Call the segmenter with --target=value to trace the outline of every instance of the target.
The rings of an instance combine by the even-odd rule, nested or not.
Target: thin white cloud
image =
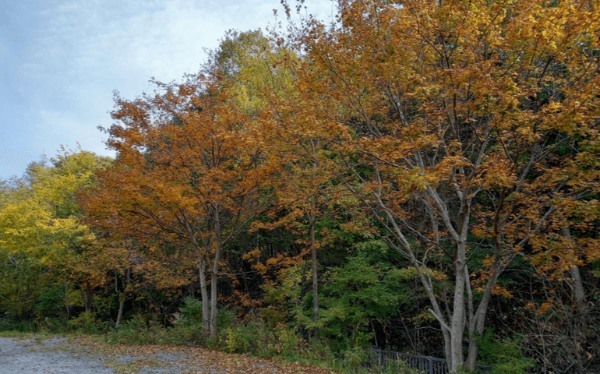
[[[1,164],[14,163],[5,159],[21,159],[34,155],[29,161],[36,160],[41,151],[53,154],[61,144],[75,146],[78,141],[84,149],[106,154],[103,142],[106,136],[97,130],[97,125],[108,126],[112,123],[108,113],[112,108],[112,92],[117,89],[125,97],[132,98],[152,89],[148,81],[152,76],[161,81],[180,80],[184,74],[198,71],[206,57],[205,49],[215,49],[227,29],[247,30],[266,27],[274,22],[273,9],[281,7],[278,0],[21,0],[6,11],[11,16],[11,25],[0,38],[0,61],[6,61],[1,57],[11,55],[10,66],[2,68],[2,73],[12,76],[4,89],[12,84],[14,92],[1,94],[12,96],[17,104],[0,114],[0,127],[17,153],[0,149]],[[313,0],[308,2],[308,7],[326,18],[331,12],[331,0]],[[0,179],[8,174],[0,170]]]

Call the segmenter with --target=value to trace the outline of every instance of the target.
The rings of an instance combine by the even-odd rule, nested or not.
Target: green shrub
[[[186,324],[188,325],[195,324],[202,325],[202,302],[197,299],[190,297],[186,297],[182,305],[179,310],[181,315],[176,321],[180,324]]]
[[[36,327],[33,321],[18,321],[7,317],[0,319],[0,331],[9,331],[28,332],[32,332],[36,331]]]
[[[36,327],[36,331],[43,331],[55,333],[60,333],[65,332],[66,328],[65,322],[62,318],[42,317],[44,318],[38,317],[35,322]]]
[[[274,355],[289,356],[305,350],[304,342],[298,335],[295,330],[289,328],[283,324],[279,324],[273,329],[274,338],[269,347],[269,351]]]
[[[65,304],[66,297],[65,288],[58,286],[47,288],[48,289],[43,289],[37,300],[34,308],[36,317],[40,320],[42,320],[47,317],[54,319],[61,319],[65,322],[67,318]],[[63,324],[63,330],[64,328],[64,323]]]
[[[360,369],[362,364],[366,361],[367,357],[366,351],[362,348],[358,347],[354,347],[343,352],[342,359],[342,364],[344,368],[352,371],[356,371]]]
[[[267,328],[265,324],[261,319],[256,318],[246,321],[239,321],[229,326],[224,329],[224,348],[227,352],[244,353],[248,353],[259,356],[266,357],[275,355],[275,352],[270,350],[275,340],[273,332]]]
[[[520,347],[520,341],[517,339],[511,339],[497,340],[492,331],[488,331],[479,338],[479,360],[486,365],[490,365],[492,368],[489,374],[512,373],[524,373],[535,364],[534,360],[525,356]]]
[[[378,367],[371,371],[382,374],[417,374],[421,373],[417,370],[410,368],[407,363],[401,360],[396,361],[391,361],[385,364],[384,366]]]
[[[180,313],[173,322],[173,327],[168,332],[167,337],[169,344],[189,344],[203,346],[207,346],[207,339],[206,332],[203,325],[202,318],[202,304],[199,300],[192,298],[185,298],[183,305],[179,308]]]
[[[224,328],[228,326],[230,326],[236,323],[237,323],[236,311],[226,307],[221,307],[218,311],[217,319],[217,323],[220,328]]]
[[[95,334],[106,330],[106,325],[96,319],[96,317],[93,313],[89,312],[83,312],[78,316],[68,321],[67,324],[69,330],[74,331],[89,333]]]
[[[143,315],[137,314],[118,328],[114,329],[107,335],[108,341],[112,343],[135,344],[163,344],[167,342],[166,333],[166,328],[160,324],[155,322],[149,322]]]

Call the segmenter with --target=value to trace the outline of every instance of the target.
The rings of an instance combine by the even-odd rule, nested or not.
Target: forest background
[[[600,39],[596,1],[407,1],[339,1],[335,23],[328,25],[309,17],[285,30],[266,35],[258,31],[229,32],[201,70],[176,83],[155,82],[155,91],[130,100],[116,95],[112,126],[104,129],[116,159],[103,158],[83,150],[62,150],[48,163],[32,163],[23,177],[1,182],[0,198],[0,325],[1,329],[102,332],[110,341],[195,344],[263,356],[319,361],[350,370],[360,369],[371,346],[443,357],[453,372],[491,365],[493,372],[598,372],[598,286],[600,249],[598,242],[598,154]],[[288,16],[296,4],[282,3]]]

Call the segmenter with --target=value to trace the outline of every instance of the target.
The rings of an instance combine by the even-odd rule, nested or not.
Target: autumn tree
[[[223,42],[218,52],[213,55],[213,68],[233,83],[232,95],[246,113],[260,121],[263,138],[268,142],[264,150],[273,173],[270,182],[272,204],[268,220],[254,223],[253,230],[283,228],[297,235],[299,243],[304,249],[294,261],[302,261],[310,254],[312,286],[312,322],[307,324],[315,337],[318,325],[319,301],[318,251],[335,239],[325,221],[335,221],[334,217],[350,207],[351,202],[338,177],[339,167],[332,159],[336,157],[331,143],[341,141],[348,135],[344,127],[332,120],[324,121],[317,115],[327,110],[321,103],[326,93],[310,98],[304,95],[308,87],[303,84],[303,72],[311,70],[310,61],[303,61],[299,54],[278,35],[273,35],[269,38],[258,32],[237,33],[232,31]]]
[[[108,166],[109,160],[84,151],[71,151],[64,149],[48,165],[41,163],[34,163],[29,166],[25,177],[7,186],[3,191],[0,206],[0,250],[3,261],[2,265],[6,288],[3,300],[9,300],[12,305],[6,309],[16,318],[26,317],[40,301],[39,297],[46,297],[48,309],[66,311],[68,319],[71,306],[82,304],[87,310],[91,307],[91,280],[99,269],[92,267],[80,267],[81,259],[90,255],[95,239],[89,228],[80,221],[81,211],[76,199],[77,192],[92,185],[96,171]],[[20,273],[17,278],[9,279],[15,269]]]
[[[492,293],[508,293],[497,286],[498,279],[514,257],[528,251],[557,213],[560,205],[588,201],[595,182],[585,145],[597,138],[598,98],[593,89],[598,85],[598,24],[592,3],[581,1],[543,3],[517,2],[399,1],[340,1],[337,23],[328,28],[313,19],[306,20],[297,40],[317,73],[308,74],[305,83],[317,92],[329,92],[329,119],[334,115],[354,133],[354,143],[344,144],[346,165],[355,177],[348,184],[386,231],[385,239],[413,264],[430,300],[431,311],[441,326],[446,358],[453,373],[463,366],[473,369],[477,358],[477,336],[483,333]],[[432,268],[443,268],[452,279],[452,288],[443,293],[432,276]],[[563,272],[597,256],[590,252],[563,266]],[[560,152],[563,145],[572,147],[572,152]],[[466,356],[463,350],[463,341],[469,342]],[[582,235],[591,227],[581,224]]]
[[[325,148],[334,136],[329,129],[321,128],[318,122],[307,123],[312,108],[299,98],[302,94],[298,89],[296,69],[301,68],[301,61],[295,53],[280,42],[276,44],[273,39],[264,35],[259,31],[239,32],[229,31],[218,50],[213,53],[207,71],[230,83],[232,99],[246,114],[261,123],[261,133],[266,143],[263,149],[265,157],[273,172],[268,193],[271,203],[270,220],[254,223],[254,230],[282,227],[298,235],[299,241],[305,249],[296,260],[302,261],[309,253],[311,258],[313,314],[311,331],[315,332],[318,316],[318,272],[317,249],[325,242],[319,232],[318,221],[325,215],[324,210],[339,200],[333,192],[335,188],[331,184],[334,164],[328,160]]]
[[[319,286],[318,265],[318,251],[334,241],[335,237],[326,222],[333,219],[337,222],[340,214],[345,214],[344,208],[349,208],[352,200],[347,197],[343,186],[339,181],[337,164],[331,160],[332,154],[327,148],[334,139],[339,139],[339,135],[319,121],[312,121],[310,115],[296,108],[293,112],[288,112],[273,122],[277,129],[270,148],[270,155],[279,166],[277,176],[273,181],[275,188],[275,204],[270,222],[257,225],[256,227],[267,228],[283,227],[299,236],[299,241],[305,248],[300,257],[310,253],[312,286],[312,330],[315,337],[318,326],[319,304],[318,290]]]
[[[103,199],[89,205],[89,214],[106,209],[100,206],[110,200],[110,212],[104,211],[103,218],[118,217],[122,226],[113,228],[123,238],[133,238],[156,251],[165,251],[164,243],[171,243],[184,252],[194,252],[200,284],[204,326],[211,336],[216,336],[219,271],[223,253],[227,245],[248,223],[260,207],[261,187],[268,172],[262,161],[260,136],[254,123],[236,104],[226,81],[219,81],[216,74],[208,77],[194,75],[181,85],[161,85],[162,92],[130,101],[118,98],[113,116],[116,122],[109,130],[108,145],[118,152],[114,168],[101,177]]]

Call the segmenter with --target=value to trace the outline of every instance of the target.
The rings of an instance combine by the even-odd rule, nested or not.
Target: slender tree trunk
[[[494,269],[487,283],[481,300],[474,315],[470,317],[469,326],[469,340],[468,353],[466,367],[470,370],[475,370],[475,368],[478,352],[478,346],[477,337],[484,333],[485,323],[491,297],[492,291],[496,285],[496,281],[501,270],[502,269]]]
[[[569,270],[573,283],[573,291],[576,304],[579,310],[583,311],[587,308],[587,304],[585,292],[582,279],[579,268],[578,266],[574,266]]]
[[[70,307],[69,303],[67,299],[68,289],[68,284],[66,280],[65,282],[65,298],[66,316],[66,321],[69,321],[70,319]],[[66,323],[65,324],[66,326]]]
[[[457,244],[457,249],[455,267],[455,287],[453,305],[453,310],[450,329],[450,340],[451,352],[450,359],[451,363],[450,368],[452,373],[456,373],[463,365],[463,344],[465,317],[465,280],[464,267],[466,263],[466,244],[464,240],[460,240]]]
[[[313,339],[316,341],[318,338],[318,330],[316,326],[317,324],[319,312],[318,287],[318,264],[316,243],[315,234],[315,219],[311,218],[309,227],[310,245],[311,249],[312,265],[312,281],[313,303]]]
[[[124,292],[123,292],[119,294],[119,305],[118,312],[115,324],[116,329],[120,326],[122,319],[124,310],[124,306],[126,301],[126,296]]]
[[[218,326],[217,327],[218,304],[218,276],[219,264],[222,248],[222,244],[220,220],[218,207],[214,207],[214,231],[215,239],[213,245],[215,246],[215,250],[211,272],[211,300],[210,323],[210,335],[213,339],[217,336],[217,332]]]
[[[207,288],[206,271],[206,262],[203,258],[199,258],[199,276],[201,296],[202,308],[202,320],[204,329],[207,334],[210,330],[209,319],[209,301]]]
[[[218,289],[217,285],[218,281],[218,255],[216,255],[214,261],[212,268],[211,275],[211,289],[210,328],[210,336],[213,338],[217,336],[217,318],[218,308],[217,304],[218,298]]]
[[[115,278],[115,291],[118,295],[119,303],[118,311],[115,323],[115,327],[117,328],[120,326],[122,319],[126,297],[124,292],[126,285],[125,281],[123,278],[122,284],[123,292],[119,292],[119,277],[118,272],[115,268],[114,272]],[[127,269],[126,272],[127,274]]]
[[[92,289],[89,284],[86,283],[84,291],[85,303],[85,311],[88,312],[92,312],[93,308],[93,293]]]
[[[584,311],[587,305],[585,292],[581,275],[578,266],[573,266],[569,271],[572,281],[573,293],[573,297],[580,312]],[[570,249],[574,251],[574,246],[570,231],[568,227],[562,229],[563,234],[568,241]]]
[[[421,284],[424,288],[431,304],[432,309],[429,310],[440,324],[441,329],[444,341],[444,351],[448,366],[451,367],[452,346],[451,333],[451,329],[439,303],[436,298],[429,268],[425,265],[425,261],[419,261],[410,243],[406,238],[401,228],[397,224],[394,217],[383,200],[376,194],[379,205],[386,214],[389,222],[391,226],[390,231],[395,237],[397,241],[397,245],[390,242],[390,244],[406,256],[417,271],[417,275]],[[437,223],[434,227],[437,236]]]

